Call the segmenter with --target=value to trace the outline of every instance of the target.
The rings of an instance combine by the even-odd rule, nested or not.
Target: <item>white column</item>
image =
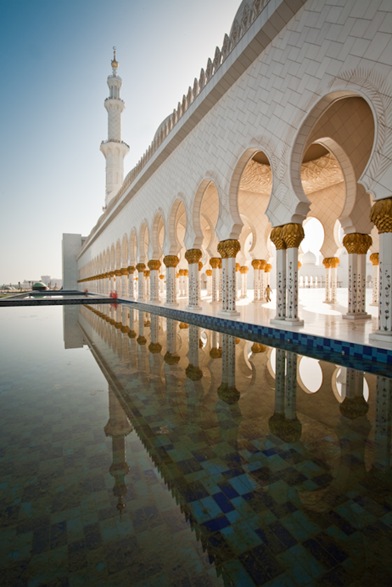
[[[222,259],[217,257],[210,258],[210,263],[212,270],[212,290],[211,295],[212,297],[211,302],[217,302],[220,298],[219,293],[221,288],[220,287]]]
[[[377,306],[379,301],[379,253],[372,253],[370,256],[370,260],[372,263],[372,299],[371,306]]]
[[[392,232],[380,233],[379,237],[380,241],[379,266],[379,328],[378,333],[382,333],[383,336],[392,337]]]
[[[272,321],[273,323],[278,322],[278,323],[285,319],[286,311],[286,248],[281,248],[276,250],[276,316]]]
[[[331,270],[330,268],[331,274],[331,303],[334,304],[337,302],[337,268],[339,264],[339,258],[335,257],[332,257],[331,260]]]
[[[348,296],[348,311],[343,317],[347,319],[366,319],[372,317],[365,312],[366,292],[366,254],[372,242],[370,235],[355,233],[349,233],[344,236],[343,243],[349,255]]]
[[[247,298],[247,279],[248,267],[246,266],[241,266],[240,268],[241,282],[241,299],[243,299]]]
[[[331,303],[332,299],[331,292],[331,267],[330,258],[326,258],[323,260],[323,264],[325,268],[325,298],[324,302],[327,303]]]
[[[148,265],[150,272],[150,302],[159,302],[159,270],[162,263],[158,260],[150,260],[147,265]]]
[[[129,277],[129,282],[128,287],[129,295],[129,299],[133,301],[135,299],[134,284],[134,274],[135,268],[134,266],[130,266],[128,267]]]
[[[188,309],[193,310],[201,310],[200,301],[200,289],[199,266],[199,262],[202,256],[202,253],[200,249],[190,249],[185,252],[185,257],[188,262],[189,288]]]
[[[295,223],[291,223],[283,226],[282,231],[282,236],[287,249],[286,258],[287,266],[286,283],[287,293],[286,312],[285,321],[293,325],[298,326],[303,325],[304,322],[298,318],[298,249],[300,244],[304,237],[304,233],[302,225]]]
[[[145,301],[145,281],[144,272],[147,266],[143,263],[139,263],[135,266],[138,272],[138,301],[142,302]]]
[[[179,262],[178,256],[174,255],[166,255],[163,260],[166,267],[166,300],[165,305],[170,306],[177,306],[176,281],[176,268]]]
[[[240,244],[238,240],[232,239],[219,242],[218,251],[222,257],[222,308],[220,313],[227,315],[239,315],[239,313],[236,309],[236,256],[240,249]]]

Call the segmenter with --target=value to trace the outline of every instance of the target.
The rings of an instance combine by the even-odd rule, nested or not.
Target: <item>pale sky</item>
[[[0,0],[0,52],[3,61],[0,103],[0,285],[38,279],[43,275],[62,278],[61,235],[66,232],[88,235],[102,211],[105,198],[105,160],[99,149],[101,141],[107,139],[107,114],[103,102],[108,95],[107,76],[111,74],[112,47],[117,47],[118,72],[123,81],[121,95],[126,107],[122,116],[122,139],[131,146],[124,163],[125,175],[135,165],[149,145],[158,126],[171,113],[215,51],[216,46],[222,47],[224,34],[229,32],[241,0],[51,0]]]

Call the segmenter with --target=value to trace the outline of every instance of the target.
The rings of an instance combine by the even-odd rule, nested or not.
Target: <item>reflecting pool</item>
[[[391,444],[392,390],[391,378],[322,361],[140,311],[131,305],[103,305],[0,308],[0,394],[2,421],[0,432],[1,476],[1,585],[140,586],[350,586],[392,584],[391,548],[392,544]]]

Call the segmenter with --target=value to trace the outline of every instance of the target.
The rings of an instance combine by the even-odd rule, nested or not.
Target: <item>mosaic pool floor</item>
[[[392,585],[390,558],[392,542],[391,408],[392,404],[391,380],[283,351],[126,308],[103,306],[91,307],[2,308],[0,313],[1,495],[0,555],[3,586],[79,585],[186,586],[331,586]]]

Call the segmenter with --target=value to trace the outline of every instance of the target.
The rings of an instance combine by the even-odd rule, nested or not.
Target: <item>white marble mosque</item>
[[[335,306],[339,287],[347,287],[347,306],[340,313],[343,322],[362,324],[369,319],[366,296],[371,292],[371,302],[377,309],[377,322],[368,333],[369,340],[392,344],[392,13],[392,2],[380,0],[242,0],[230,30],[200,73],[188,72],[194,80],[157,130],[152,142],[135,167],[124,176],[124,158],[130,147],[122,140],[121,115],[124,108],[117,56],[114,52],[108,79],[109,95],[105,101],[108,118],[108,136],[100,146],[106,162],[106,198],[104,210],[89,235],[63,234],[63,288],[85,290],[107,296],[115,290],[120,299],[175,307],[182,306],[193,312],[207,312],[224,317],[237,317],[245,299],[254,309],[266,303],[265,290],[269,283],[274,293],[274,313],[268,321],[279,328],[303,327],[306,318],[300,312],[301,291],[322,289],[323,303]],[[308,224],[317,221],[322,234],[319,265],[315,254],[301,248]]]

